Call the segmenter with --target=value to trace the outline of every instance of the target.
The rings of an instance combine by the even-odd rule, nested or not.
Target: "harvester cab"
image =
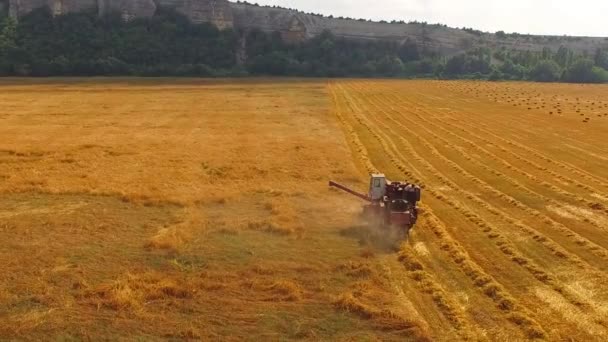
[[[337,188],[368,202],[368,204],[364,206],[363,215],[369,222],[379,222],[382,227],[395,226],[403,229],[406,235],[417,221],[418,212],[417,205],[421,198],[421,191],[419,186],[405,182],[392,182],[386,179],[385,175],[381,174],[372,174],[370,177],[369,190],[367,195],[358,192],[332,181],[328,182],[330,186]]]
[[[372,201],[378,201],[382,199],[386,192],[386,184],[387,184],[385,175],[381,174],[372,174],[370,178],[369,197]]]

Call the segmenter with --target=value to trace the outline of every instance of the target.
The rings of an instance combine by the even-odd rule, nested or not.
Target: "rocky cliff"
[[[579,52],[593,53],[597,47],[608,47],[608,38],[576,37],[546,36],[511,36],[500,38],[490,33],[478,33],[437,25],[431,25],[400,23],[385,23],[323,17],[286,9],[231,3],[235,26],[245,29],[258,28],[267,31],[280,31],[285,38],[293,40],[309,38],[318,34],[325,30],[329,30],[338,36],[358,39],[387,40],[403,42],[409,39],[428,49],[437,51],[445,55],[450,55],[465,51],[476,46],[486,46],[494,49],[504,47],[509,50],[541,51],[545,48],[549,48],[556,52],[562,45]]]
[[[0,5],[0,12],[4,7],[8,9],[8,14],[14,18],[19,18],[38,8],[47,8],[55,15],[59,15],[90,10],[95,11],[101,15],[110,12],[119,12],[125,21],[138,17],[149,17],[155,14],[158,7],[172,8],[188,17],[193,23],[210,22],[222,29],[233,27],[232,10],[228,1],[224,0],[1,0]]]
[[[279,31],[286,40],[293,41],[300,41],[317,35],[325,30],[329,30],[337,36],[360,39],[403,41],[410,39],[417,42],[419,46],[448,55],[465,51],[476,46],[486,46],[494,49],[504,47],[508,49],[538,51],[548,47],[555,51],[562,45],[579,52],[593,53],[597,47],[608,47],[608,40],[603,38],[548,37],[544,36],[499,38],[493,34],[485,33],[481,34],[435,25],[409,24],[394,24],[330,18],[311,15],[292,10],[234,3],[226,0],[0,0],[0,13],[7,13],[14,18],[18,18],[38,8],[47,7],[53,14],[58,15],[88,10],[96,11],[101,15],[112,11],[121,13],[123,19],[128,20],[138,17],[148,17],[153,15],[159,7],[172,8],[188,17],[192,21],[197,23],[209,22],[222,29],[235,27],[244,30],[257,28],[266,31]]]

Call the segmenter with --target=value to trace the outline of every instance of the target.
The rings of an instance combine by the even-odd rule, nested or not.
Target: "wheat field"
[[[559,340],[602,341],[608,339],[608,134],[608,86],[440,81],[254,79],[240,80],[154,79],[70,79],[32,80],[8,79],[0,82],[0,273],[0,339],[49,340],[404,340]],[[327,188],[327,180],[335,180],[364,191],[369,172],[383,172],[391,179],[415,182],[423,186],[422,216],[406,242],[360,220],[361,200]]]

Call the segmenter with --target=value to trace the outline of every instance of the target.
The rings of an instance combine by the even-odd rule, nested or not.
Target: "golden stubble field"
[[[335,340],[607,340],[608,331],[608,87],[585,85],[419,81],[343,80],[179,80],[104,79],[98,80],[5,80],[0,83],[0,309],[0,339],[71,339]],[[423,215],[408,241],[398,242],[357,220],[361,201],[327,188],[327,180],[334,179],[364,190],[368,172],[381,171],[393,179],[411,180],[423,185]]]

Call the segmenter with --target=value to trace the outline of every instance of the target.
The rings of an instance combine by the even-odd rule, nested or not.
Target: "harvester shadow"
[[[398,251],[402,243],[407,240],[407,235],[396,230],[369,224],[361,224],[348,227],[340,231],[340,235],[346,237],[358,240],[360,246],[374,249],[376,252],[388,254],[394,253]]]

